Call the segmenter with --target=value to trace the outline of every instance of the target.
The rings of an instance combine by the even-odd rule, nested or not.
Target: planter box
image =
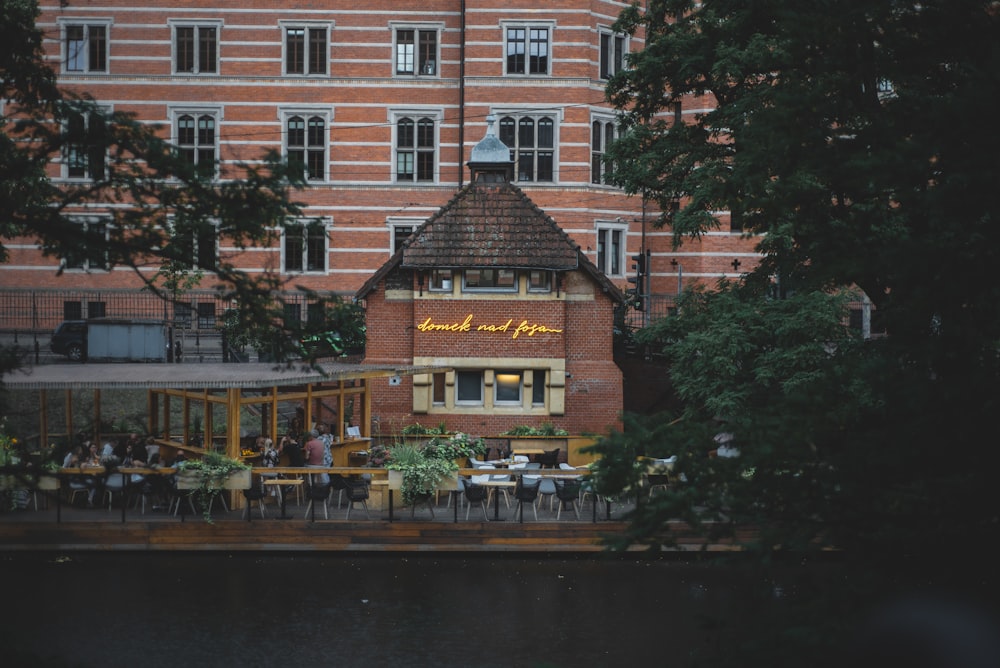
[[[57,477],[50,475],[41,475],[37,482],[37,489],[50,491],[59,489],[59,480]]]
[[[243,489],[249,489],[251,482],[251,472],[248,468],[247,470],[239,471],[233,473],[225,480],[221,486],[222,489],[236,490]],[[202,477],[200,473],[184,473],[182,472],[177,474],[177,488],[188,490],[200,488]]]
[[[503,438],[509,438],[510,449],[514,452],[525,449],[550,451],[558,448],[565,452],[568,444],[568,436],[512,436]]]
[[[223,488],[230,490],[236,490],[249,489],[251,485],[251,472],[250,468],[245,470],[239,471],[233,473],[224,481]]]

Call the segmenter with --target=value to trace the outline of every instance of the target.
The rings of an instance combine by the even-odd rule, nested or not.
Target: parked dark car
[[[53,333],[50,343],[50,349],[54,353],[63,355],[73,361],[84,361],[87,353],[87,322],[83,320],[71,320],[62,322]]]

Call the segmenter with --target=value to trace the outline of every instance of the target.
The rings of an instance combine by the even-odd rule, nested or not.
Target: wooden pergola
[[[246,436],[242,421],[247,410],[259,417],[260,430],[255,433],[278,440],[279,419],[288,419],[287,408],[292,405],[305,430],[317,421],[327,421],[341,444],[350,445],[351,439],[345,432],[345,415],[359,428],[362,441],[370,436],[372,410],[369,389],[370,379],[426,373],[434,370],[421,367],[329,363],[316,366],[277,366],[269,364],[110,364],[42,365],[9,373],[2,379],[6,388],[13,391],[38,391],[40,443],[47,443],[52,436],[73,436],[73,391],[89,390],[94,393],[93,425],[102,425],[100,393],[104,390],[141,390],[147,393],[147,428],[158,444],[199,453],[213,448],[233,457],[240,457],[242,441]],[[66,426],[53,430],[47,411],[52,392],[64,392]],[[198,416],[202,428],[198,429],[193,416]]]

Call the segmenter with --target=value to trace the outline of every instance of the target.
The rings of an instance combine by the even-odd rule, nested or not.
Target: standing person
[[[280,458],[279,450],[275,447],[273,441],[269,438],[265,438],[264,442],[263,463],[264,467],[271,468],[279,466]],[[277,473],[265,473],[260,475],[262,479],[273,479],[282,477]],[[277,497],[278,493],[277,487],[271,486],[270,494]]]
[[[325,423],[320,422],[315,426],[318,432],[320,441],[323,443],[325,449],[324,454],[324,466],[329,467],[333,465],[332,447],[334,440],[333,436]]]
[[[310,432],[310,438],[305,445],[304,450],[307,467],[324,467],[324,452],[326,449],[322,441],[318,430],[314,429]],[[317,476],[320,483],[324,484],[329,482],[329,476],[326,472]]]

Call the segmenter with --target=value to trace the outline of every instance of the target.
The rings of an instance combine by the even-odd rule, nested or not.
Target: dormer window
[[[463,276],[463,291],[508,291],[513,292],[517,290],[517,272],[512,269],[480,268],[466,269]]]

